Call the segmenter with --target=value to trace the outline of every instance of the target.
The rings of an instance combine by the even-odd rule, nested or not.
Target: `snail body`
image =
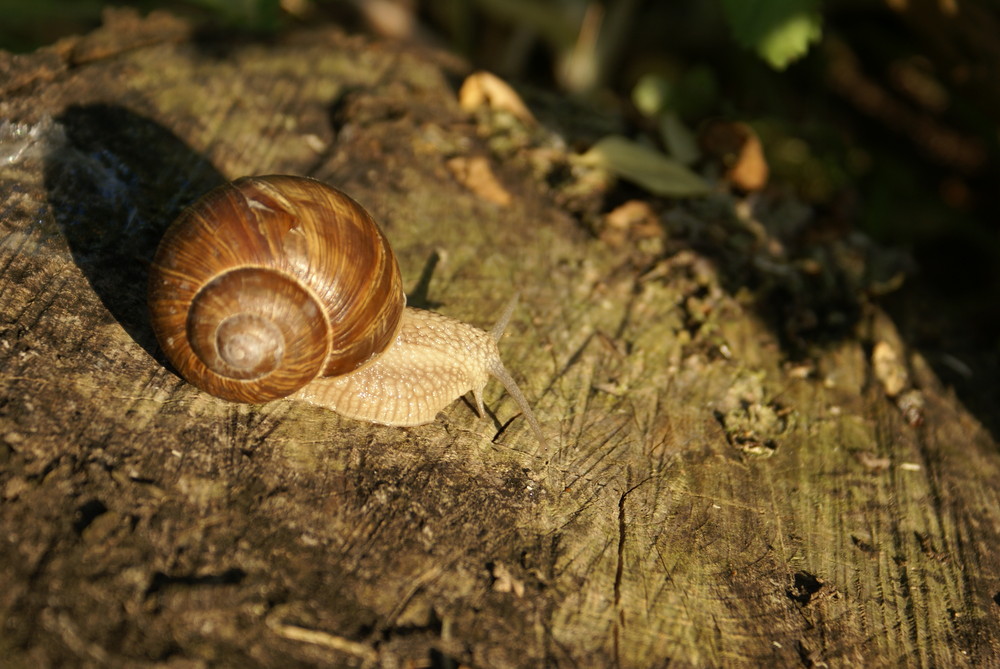
[[[154,332],[169,361],[185,379],[208,393],[233,401],[261,403],[288,396],[321,405],[347,417],[390,425],[409,426],[430,422],[447,404],[472,391],[478,412],[483,415],[482,392],[491,375],[501,381],[521,409],[540,442],[545,441],[528,404],[500,360],[497,343],[514,307],[513,301],[490,333],[433,312],[406,307],[399,268],[390,246],[375,221],[359,204],[338,190],[309,178],[276,175],[260,177],[245,177],[214,189],[185,211],[168,229],[154,257],[150,275],[149,304]]]

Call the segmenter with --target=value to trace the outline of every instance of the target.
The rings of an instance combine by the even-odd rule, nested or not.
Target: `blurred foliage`
[[[689,0],[661,4],[631,0],[305,0],[136,0],[114,4],[91,0],[0,0],[0,48],[22,52],[96,27],[105,4],[131,5],[144,12],[164,8],[212,26],[264,33],[324,21],[421,40],[443,40],[477,65],[507,78],[575,96],[637,124],[633,131],[647,136],[681,164],[693,163],[692,139],[705,119],[724,117],[749,121],[760,133],[776,180],[792,184],[806,204],[835,208],[859,198],[854,214],[866,230],[880,238],[915,243],[936,237],[943,226],[976,228],[966,219],[993,202],[979,188],[995,175],[996,125],[1000,104],[958,77],[984,67],[952,44],[935,44],[934,3],[851,0]],[[981,32],[991,26],[969,11],[970,20]],[[974,159],[956,166],[947,155],[972,155]],[[820,18],[825,22],[821,43],[795,62],[820,36]],[[925,14],[931,17],[922,33],[915,21]],[[944,62],[941,55],[959,58],[959,62]],[[909,15],[891,8],[906,5]]]
[[[805,204],[848,227],[859,226],[876,238],[916,248],[926,247],[933,262],[940,237],[961,239],[971,254],[997,247],[997,203],[990,190],[997,179],[997,122],[1000,117],[1000,95],[991,78],[1000,61],[989,39],[1000,26],[995,8],[986,0],[955,3],[921,0],[691,0],[668,2],[568,0],[136,0],[111,4],[93,0],[0,0],[0,48],[22,52],[98,26],[104,4],[132,5],[142,11],[167,9],[213,27],[269,34],[290,27],[327,22],[391,37],[443,44],[465,55],[473,64],[514,82],[584,101],[595,113],[615,116],[627,139],[658,149],[682,166],[699,159],[694,139],[705,122],[717,117],[748,122],[761,137],[775,187],[788,188]],[[608,132],[585,137],[588,147]],[[636,167],[630,155],[623,169]]]
[[[281,0],[139,0],[112,2],[96,0],[0,0],[0,49],[16,52],[25,52],[51,43],[64,36],[86,32],[100,25],[103,8],[111,6],[131,6],[144,13],[158,9],[165,9],[212,25],[256,32],[268,32],[280,29],[286,24],[283,20],[287,13],[282,6],[286,4],[297,5],[302,3],[288,3]]]
[[[782,70],[792,62],[805,55],[811,44],[818,41],[821,35],[821,19],[818,0],[721,0],[734,36],[738,43],[753,50],[775,69]]]
[[[602,138],[578,158],[580,164],[602,167],[642,187],[650,193],[671,197],[688,197],[706,195],[711,191],[710,184],[703,178],[685,167],[683,163],[645,145],[619,136],[612,135]]]

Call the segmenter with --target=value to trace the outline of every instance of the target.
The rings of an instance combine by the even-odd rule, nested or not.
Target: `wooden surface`
[[[465,67],[446,56],[322,31],[257,43],[193,38],[185,25],[163,15],[144,21],[116,13],[99,32],[30,56],[0,58],[0,415],[0,650],[7,666],[622,666],[986,666],[1000,663],[1000,449],[856,285],[827,300],[820,285],[845,285],[844,257],[866,259],[849,240],[832,240],[816,252],[821,273],[764,263],[767,235],[729,215],[725,197],[659,210],[653,233],[627,242],[592,235],[578,222],[600,207],[600,192],[581,188],[558,135],[497,116],[462,112],[455,98]],[[236,406],[204,395],[176,377],[157,350],[143,310],[146,265],[161,231],[185,204],[223,178],[277,172],[313,175],[347,191],[373,213],[396,248],[411,301],[487,327],[513,292],[521,305],[500,347],[551,440],[543,450],[497,383],[487,388],[487,420],[459,400],[427,426],[405,429],[368,426],[295,401]],[[482,157],[511,198],[506,207],[482,196],[453,159]],[[796,347],[802,313],[839,326],[835,336]],[[775,321],[754,296],[778,284],[789,318]]]

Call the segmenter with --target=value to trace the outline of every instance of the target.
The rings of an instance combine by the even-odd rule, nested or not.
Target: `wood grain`
[[[1000,449],[875,305],[859,301],[844,334],[794,362],[782,335],[754,305],[733,267],[682,243],[685,228],[715,240],[711,210],[674,208],[659,248],[647,253],[607,244],[584,230],[533,171],[551,152],[543,128],[513,138],[458,109],[453,83],[466,71],[448,56],[349,38],[331,30],[299,33],[271,43],[186,41],[176,27],[161,40],[114,42],[105,26],[99,55],[82,62],[43,53],[1,73],[0,128],[0,554],[0,648],[10,666],[123,666],[177,664],[236,666],[985,666],[1000,663]],[[144,312],[145,272],[160,234],[182,207],[225,178],[279,172],[311,175],[346,191],[373,213],[399,254],[405,287],[416,291],[429,258],[439,258],[424,292],[436,310],[487,328],[514,291],[522,302],[500,351],[532,403],[552,446],[542,452],[497,385],[487,387],[488,421],[460,401],[427,426],[404,429],[366,425],[293,400],[254,406],[217,401],[184,383],[163,363]],[[447,160],[463,153],[487,155],[512,199],[508,207],[484,201],[453,178]],[[881,340],[895,347],[922,408],[908,415],[887,395],[869,363],[872,347]]]

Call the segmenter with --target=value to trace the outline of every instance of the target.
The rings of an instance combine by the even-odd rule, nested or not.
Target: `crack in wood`
[[[622,665],[620,643],[621,629],[625,624],[624,611],[621,604],[622,586],[624,576],[625,550],[628,528],[626,512],[626,504],[628,496],[651,479],[646,478],[625,490],[619,497],[617,518],[618,522],[617,551],[615,574],[613,589],[614,614],[613,629],[613,647],[615,667],[619,669]],[[631,470],[627,469],[626,481],[631,480]]]

